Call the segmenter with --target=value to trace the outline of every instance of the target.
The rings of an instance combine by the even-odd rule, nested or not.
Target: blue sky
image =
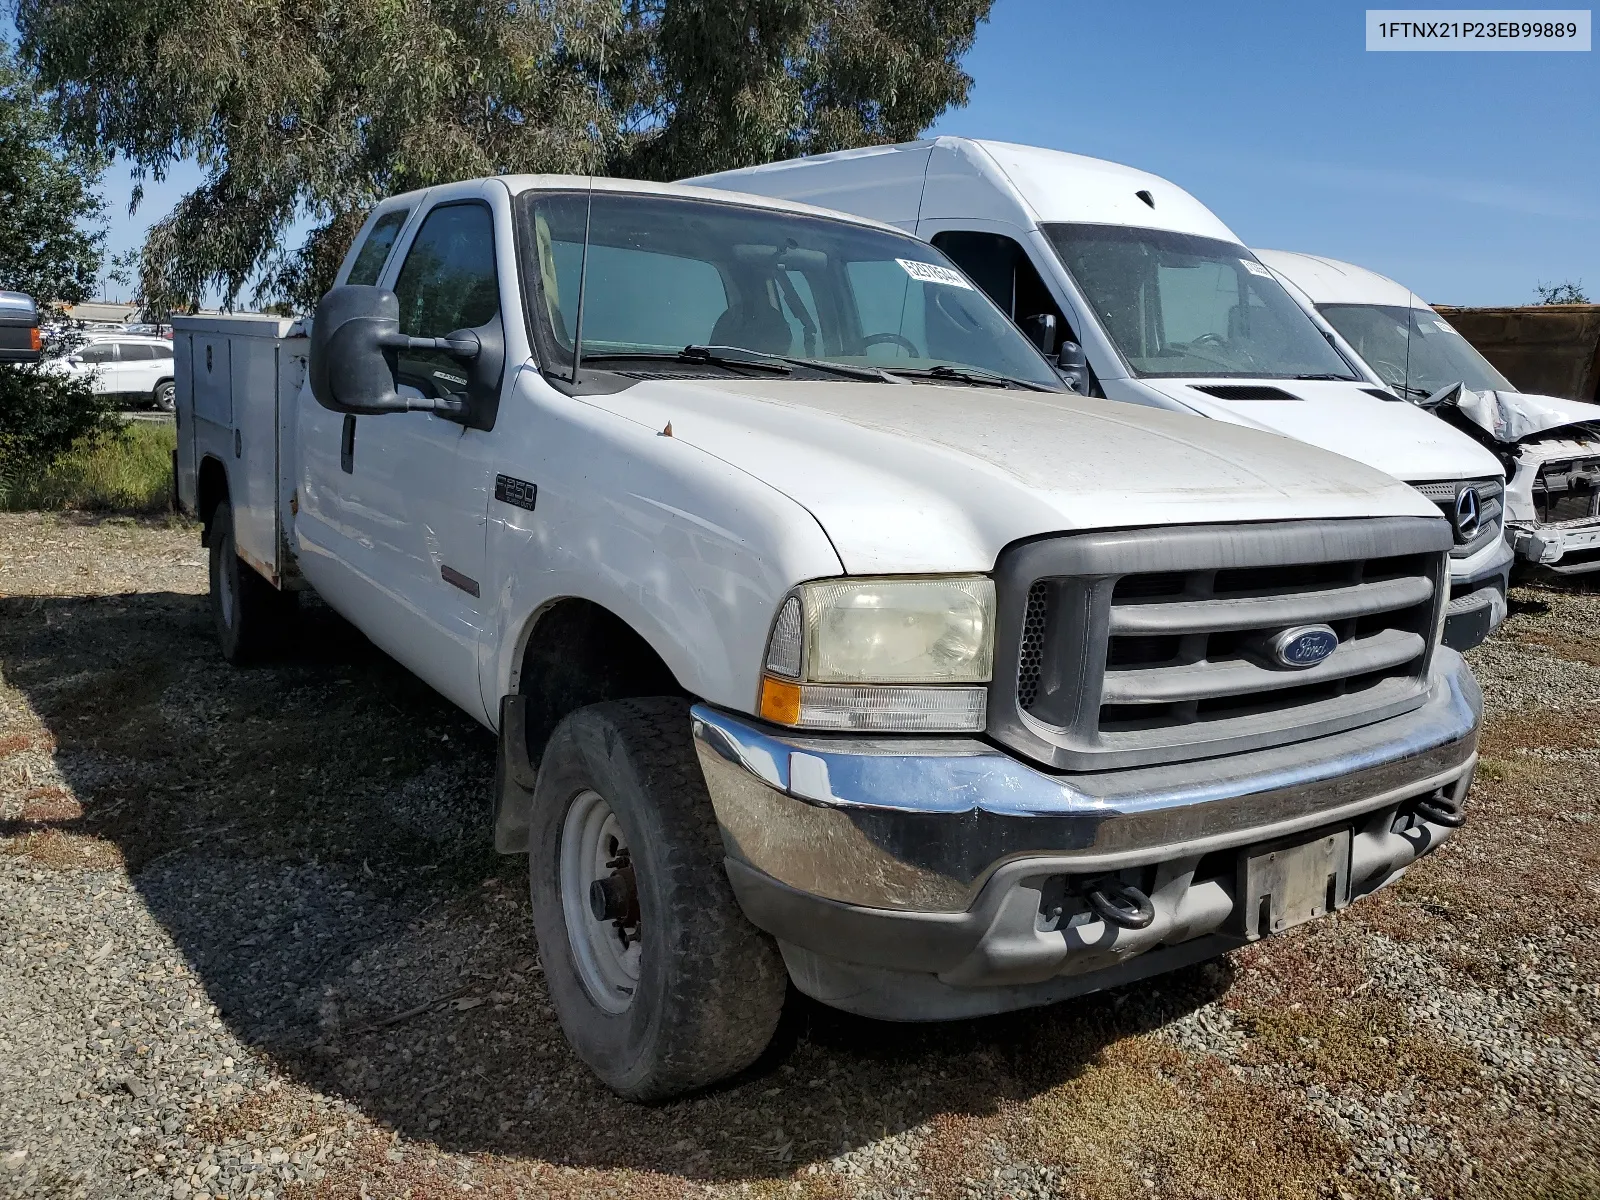
[[[968,108],[948,113],[933,130],[1049,146],[1120,161],[1164,176],[1195,194],[1252,246],[1325,253],[1389,274],[1430,300],[1460,305],[1531,302],[1536,281],[1582,280],[1592,297],[1600,297],[1600,53],[1366,53],[1363,5],[1249,0],[1113,3],[1078,0],[998,0],[966,63],[975,83]],[[179,166],[164,184],[147,183],[144,203],[132,219],[126,214],[131,185],[121,168],[107,178],[113,252],[140,242],[144,229],[199,179],[192,167]]]

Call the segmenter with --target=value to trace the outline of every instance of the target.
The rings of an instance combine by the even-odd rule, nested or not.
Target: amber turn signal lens
[[[40,331],[36,326],[30,330],[30,349],[37,351],[42,350],[42,340]]]
[[[766,676],[762,684],[760,704],[760,716],[767,720],[786,725],[795,725],[799,723],[801,703],[801,690],[798,684]]]

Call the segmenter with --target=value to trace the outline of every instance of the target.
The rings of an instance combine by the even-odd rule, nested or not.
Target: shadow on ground
[[[488,838],[492,738],[320,606],[305,612],[297,657],[238,671],[217,656],[204,596],[150,593],[87,599],[11,597],[0,601],[0,666],[53,736],[55,761],[83,809],[45,788],[1,831],[43,862],[75,844],[114,845],[150,910],[165,925],[236,1033],[310,1088],[344,1097],[403,1134],[454,1151],[536,1156],[561,1164],[635,1168],[715,1181],[774,1177],[945,1113],[989,1115],[1074,1077],[1111,1041],[1154,1028],[1214,998],[1232,978],[1226,963],[1192,969],[1134,989],[1007,1017],[924,1028],[857,1020],[794,998],[774,1049],[745,1078],[707,1095],[651,1109],[621,1103],[599,1086],[569,1051],[541,984],[521,861],[494,856]]]

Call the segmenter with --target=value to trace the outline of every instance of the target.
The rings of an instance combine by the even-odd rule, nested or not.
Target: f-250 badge
[[[534,483],[501,474],[496,476],[494,494],[496,500],[531,511],[536,507],[537,487]]]

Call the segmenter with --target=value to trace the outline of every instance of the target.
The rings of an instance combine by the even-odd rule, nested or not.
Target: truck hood
[[[1006,544],[1050,532],[1179,524],[1407,515],[1437,518],[1439,510],[1412,489],[1355,462],[1276,435],[1164,411],[1061,394],[944,386],[732,379],[711,381],[645,381],[616,394],[584,397],[585,401],[671,436],[761,479],[811,511],[831,539],[847,571],[857,573],[987,571]]]
[[[1492,453],[1430,414],[1400,400],[1384,400],[1363,389],[1377,386],[1349,381],[1202,379],[1144,379],[1139,382],[1199,413],[1219,420],[1275,432],[1341,454],[1408,482],[1478,478],[1504,474],[1502,466]],[[1239,385],[1244,382],[1273,386],[1298,398],[1293,400],[1224,400],[1197,389],[1204,387]]]
[[[1600,428],[1600,405],[1540,395],[1496,390],[1476,392],[1463,388],[1452,401],[1464,415],[1499,441],[1512,445],[1539,434],[1569,426],[1593,424]]]

